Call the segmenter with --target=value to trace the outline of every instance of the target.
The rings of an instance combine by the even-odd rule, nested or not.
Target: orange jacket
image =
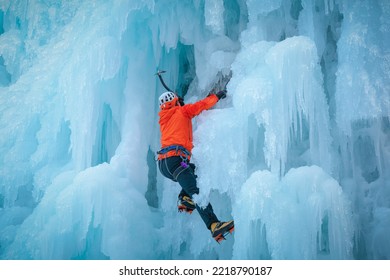
[[[181,145],[191,153],[193,146],[193,142],[192,123],[191,119],[198,115],[203,111],[213,107],[218,101],[218,97],[214,94],[213,94],[193,104],[187,104],[183,106],[175,106],[169,109],[164,109],[159,112],[159,120],[161,136],[161,149],[172,145]],[[170,151],[165,154],[157,156],[159,160],[163,158],[178,155],[176,151]]]

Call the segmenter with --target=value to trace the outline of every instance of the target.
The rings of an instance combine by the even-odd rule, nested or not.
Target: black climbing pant
[[[182,189],[179,196],[185,195],[191,198],[195,194],[199,194],[199,189],[197,186],[196,176],[194,172],[194,164],[187,164],[187,167],[183,167],[181,164],[183,160],[178,156],[173,156],[158,161],[159,169],[162,175],[170,179],[179,183]],[[214,212],[212,207],[210,203],[205,207],[200,207],[196,204],[196,209],[197,209],[202,219],[206,225],[209,230],[212,223],[219,221]]]

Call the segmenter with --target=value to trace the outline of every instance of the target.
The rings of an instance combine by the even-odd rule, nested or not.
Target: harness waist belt
[[[167,153],[167,152],[176,150],[178,153],[179,151],[181,152],[185,155],[189,157],[191,156],[191,154],[188,150],[183,147],[179,145],[172,145],[164,148],[157,152],[157,154],[162,155]]]

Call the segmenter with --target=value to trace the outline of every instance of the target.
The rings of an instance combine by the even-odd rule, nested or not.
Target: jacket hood
[[[174,106],[173,108],[161,110],[158,114],[160,118],[159,122],[161,125],[161,122],[164,123],[169,119],[170,119],[175,112],[181,107],[179,106]]]

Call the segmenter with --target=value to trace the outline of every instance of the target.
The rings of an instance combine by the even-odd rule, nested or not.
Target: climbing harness
[[[164,155],[167,153],[171,151],[175,151],[177,156],[178,154],[182,159],[186,159],[188,162],[188,160],[191,156],[191,154],[188,150],[183,147],[179,145],[172,145],[161,149],[161,150],[156,153],[160,155]]]
[[[175,151],[175,155],[180,157],[183,160],[180,162],[180,166],[175,169],[171,175],[172,175],[174,181],[177,181],[178,176],[185,170],[190,167],[191,163],[189,163],[189,159],[191,155],[191,154],[188,150],[183,147],[179,145],[172,145],[164,148],[157,152],[157,154],[162,155],[164,155],[171,151]],[[167,157],[164,157],[160,159],[164,159]]]

